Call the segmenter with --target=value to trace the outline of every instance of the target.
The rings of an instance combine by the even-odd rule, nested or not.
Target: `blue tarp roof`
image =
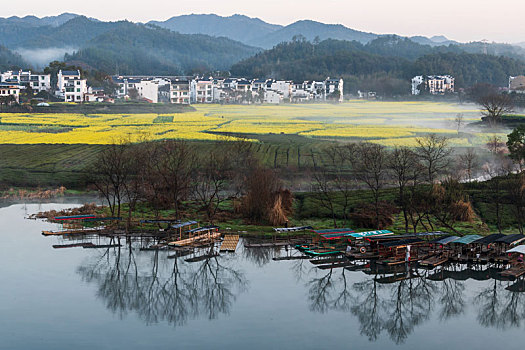
[[[277,232],[291,232],[308,230],[312,230],[314,228],[310,226],[300,226],[300,227],[282,228],[274,228],[274,231]]]
[[[177,229],[183,228],[183,227],[192,225],[197,224],[197,221],[186,221],[188,222],[184,222],[176,224],[171,226],[172,228]]]
[[[220,227],[216,226],[207,226],[205,227],[197,228],[190,230],[186,231],[189,233],[195,233],[217,229]]]
[[[446,237],[433,241],[433,243],[444,245],[451,243],[455,241],[461,237],[457,236],[449,236],[447,237]]]
[[[452,242],[455,244],[469,244],[483,237],[480,236],[478,235],[466,235],[468,236],[464,236]]]

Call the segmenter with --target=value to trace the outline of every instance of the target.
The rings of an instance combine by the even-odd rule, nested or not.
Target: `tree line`
[[[171,210],[175,219],[183,219],[188,212],[198,212],[203,214],[209,222],[214,223],[226,200],[233,204],[233,211],[251,223],[268,223],[276,225],[286,224],[291,213],[292,197],[291,192],[283,189],[283,185],[273,170],[264,167],[251,151],[251,145],[246,141],[218,142],[212,145],[208,144],[205,150],[199,149],[196,144],[180,140],[168,140],[160,142],[147,142],[133,143],[120,139],[101,152],[91,171],[90,181],[97,189],[108,205],[111,215],[121,217],[124,213],[127,217],[127,228],[131,227],[133,214],[139,203],[146,203],[153,211],[155,217],[160,218],[164,210]],[[127,208],[125,214],[121,208]]]

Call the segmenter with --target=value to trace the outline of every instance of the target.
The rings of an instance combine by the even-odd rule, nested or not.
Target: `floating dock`
[[[219,251],[224,251],[235,252],[239,241],[239,235],[225,235],[224,240],[223,240],[221,245]]]

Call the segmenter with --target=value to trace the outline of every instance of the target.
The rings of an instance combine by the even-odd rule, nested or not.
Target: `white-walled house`
[[[159,82],[155,80],[142,80],[134,85],[136,90],[141,98],[146,100],[152,103],[158,103],[159,87]]]
[[[271,104],[280,104],[282,101],[283,103],[283,95],[280,93],[276,91],[270,90],[268,90],[264,92],[264,103]]]
[[[58,78],[56,95],[61,98],[66,102],[84,102],[84,96],[87,92],[87,84],[85,79],[81,79],[80,71],[64,71],[60,70],[57,76]]]
[[[412,95],[419,95],[421,92],[421,85],[422,85],[424,81],[424,77],[422,76],[415,76],[414,79],[413,77],[411,82],[412,88]]]
[[[201,79],[197,78],[192,80],[190,84],[190,97],[192,103],[212,103],[214,100],[214,81],[212,78],[208,79]]]
[[[9,71],[2,73],[0,77],[0,81],[6,83],[16,83],[23,86],[30,87],[34,92],[49,91],[51,88],[51,78],[50,74],[36,74],[31,71],[26,71],[20,70],[18,71]]]
[[[508,85],[509,92],[521,93],[525,93],[525,76],[521,75],[519,76],[513,76],[509,77],[509,87]]]
[[[186,80],[171,80],[170,87],[170,103],[179,104],[190,104],[190,81]]]
[[[328,78],[325,82],[325,99],[329,99],[332,97],[330,96],[335,96],[339,102],[343,102],[344,96],[343,90],[344,86],[344,82],[343,79],[332,79]]]
[[[437,76],[439,75],[434,76],[417,76],[412,79],[412,95],[420,95],[422,91],[425,91],[432,95],[443,95],[446,93],[453,93],[455,90],[455,78],[449,75]]]
[[[13,96],[16,103],[19,103],[20,87],[18,84],[14,83],[0,83],[0,97],[4,97]]]

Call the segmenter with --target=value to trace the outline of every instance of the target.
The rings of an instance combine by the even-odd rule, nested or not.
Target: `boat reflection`
[[[520,327],[525,319],[525,279],[513,282],[502,280],[498,273],[502,270],[495,267],[483,268],[474,268],[461,265],[450,265],[435,272],[405,265],[395,267],[389,271],[373,264],[357,266],[321,271],[315,268],[311,270],[313,275],[306,283],[311,311],[321,313],[336,311],[349,312],[359,320],[360,334],[375,342],[382,334],[386,334],[396,344],[404,343],[417,326],[422,325],[432,317],[437,317],[441,322],[464,314],[468,304],[476,310],[477,320],[481,326],[502,329],[507,329],[511,327]],[[468,280],[481,281],[485,286],[479,293],[472,295],[467,293]]]

